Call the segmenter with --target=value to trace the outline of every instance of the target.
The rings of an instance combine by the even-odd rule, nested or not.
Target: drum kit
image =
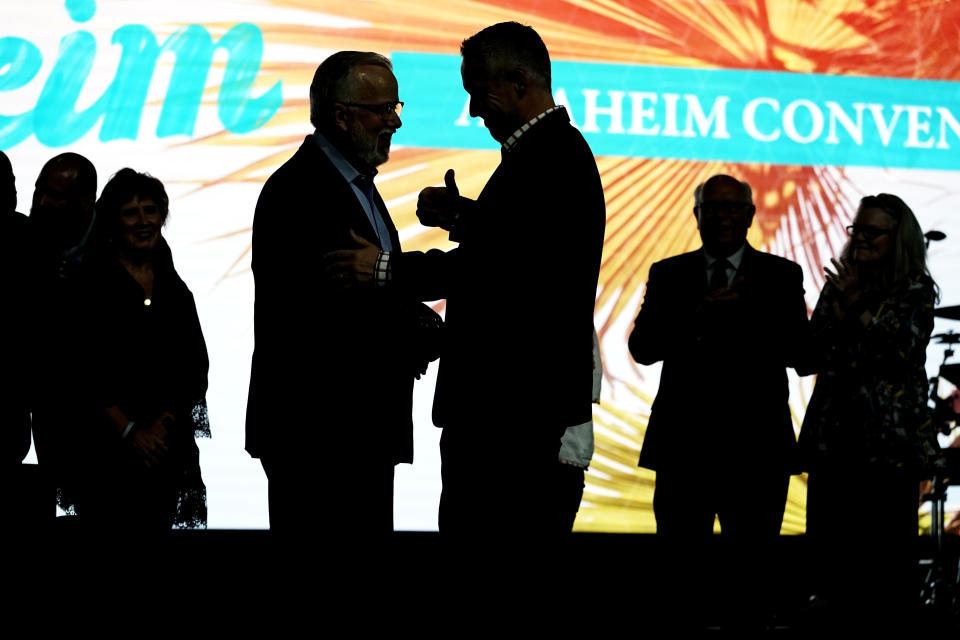
[[[945,518],[945,505],[948,485],[960,486],[960,438],[953,440],[953,445],[942,449],[942,453],[946,461],[946,468],[933,478],[931,491],[923,497],[931,501],[931,520],[930,534],[934,541],[934,557],[926,562],[928,569],[922,596],[924,605],[928,607],[944,607],[955,610],[960,604],[960,561],[954,568],[944,552]],[[949,436],[960,426],[960,363],[949,362],[955,353],[955,345],[960,344],[960,333],[950,331],[932,336],[934,343],[944,345],[944,357],[937,375],[930,379],[931,390],[930,397],[933,403],[933,423],[938,433]],[[960,305],[934,309],[934,317],[960,321]],[[954,386],[954,390],[944,398],[939,395],[943,380]],[[955,568],[956,574],[950,577]]]

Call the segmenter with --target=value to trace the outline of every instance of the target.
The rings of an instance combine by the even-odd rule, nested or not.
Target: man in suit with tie
[[[390,61],[377,53],[344,51],[331,55],[318,67],[310,89],[311,122],[316,129],[263,186],[254,217],[252,266],[256,284],[255,341],[247,415],[247,451],[262,461],[268,480],[271,530],[288,533],[331,533],[387,533],[392,531],[394,464],[412,461],[412,389],[414,377],[425,368],[426,358],[421,340],[423,327],[439,327],[439,317],[428,308],[389,289],[341,287],[321,278],[321,255],[361,244],[375,246],[386,252],[400,250],[397,231],[373,182],[377,166],[387,161],[393,134],[401,127],[398,87]]]
[[[789,392],[785,367],[794,366],[802,349],[807,320],[800,267],[791,261],[754,250],[745,240],[755,212],[750,186],[728,175],[713,176],[697,189],[694,210],[703,248],[658,262],[651,267],[645,297],[628,342],[631,354],[642,365],[663,361],[660,383],[641,450],[639,465],[657,471],[654,505],[658,533],[673,537],[710,536],[717,515],[723,533],[736,539],[769,540],[780,532],[790,474],[797,471],[795,464],[796,443],[788,403]]]

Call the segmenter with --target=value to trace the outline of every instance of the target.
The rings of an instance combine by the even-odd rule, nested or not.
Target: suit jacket
[[[253,457],[307,455],[320,464],[351,455],[360,444],[363,457],[412,462],[412,392],[414,371],[408,333],[416,304],[387,289],[337,290],[322,278],[322,255],[338,249],[353,248],[349,229],[376,245],[378,238],[349,184],[309,135],[297,152],[266,181],[258,201],[253,224],[252,267],[255,279],[255,341],[246,422],[246,449]],[[388,215],[384,217],[395,250],[400,246],[397,232]]]
[[[595,159],[582,135],[570,125],[566,112],[560,108],[531,127],[504,157],[477,200],[477,211],[457,224],[458,247],[448,252],[404,253],[392,265],[396,286],[412,290],[421,299],[447,298],[446,340],[441,357],[433,412],[434,424],[443,427],[465,424],[485,427],[503,420],[555,429],[558,440],[564,428],[591,420],[593,314],[605,226],[605,201]]]
[[[29,311],[30,257],[28,252],[31,245],[28,217],[14,211],[0,213],[0,298],[5,306],[0,318],[0,334],[2,341],[0,367],[0,463],[5,468],[20,464],[30,449],[30,405],[28,400],[31,390],[28,384],[30,334]]]
[[[796,365],[805,341],[807,321],[800,266],[790,261],[746,247],[737,277],[742,278],[739,301],[698,313],[697,308],[708,289],[704,252],[700,250],[663,260],[651,267],[645,298],[629,340],[630,354],[643,365],[663,361],[659,390],[653,406],[638,465],[652,469],[685,468],[694,471],[703,466],[751,465],[794,472],[796,468],[796,442],[788,405],[789,392],[785,367]]]

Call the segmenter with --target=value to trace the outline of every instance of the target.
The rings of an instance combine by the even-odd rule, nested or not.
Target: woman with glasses
[[[811,370],[819,375],[803,423],[799,442],[808,476],[807,529],[823,567],[818,594],[826,609],[854,624],[890,624],[903,620],[910,604],[917,600],[918,483],[939,463],[938,447],[927,404],[927,379],[924,366],[938,290],[928,271],[923,233],[911,209],[897,195],[883,194],[863,198],[853,224],[847,228],[850,238],[839,259],[825,270],[827,280],[811,320]]]

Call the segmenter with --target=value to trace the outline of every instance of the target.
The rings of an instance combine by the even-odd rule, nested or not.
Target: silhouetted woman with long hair
[[[923,233],[911,209],[896,195],[881,194],[863,198],[853,223],[848,229],[850,239],[839,260],[834,260],[811,321],[813,369],[819,375],[803,422],[800,444],[808,476],[807,529],[823,567],[819,592],[827,608],[852,625],[900,623],[917,599],[916,550],[918,531],[918,485],[941,460],[927,404],[927,378],[924,366],[938,290],[928,271]]]

